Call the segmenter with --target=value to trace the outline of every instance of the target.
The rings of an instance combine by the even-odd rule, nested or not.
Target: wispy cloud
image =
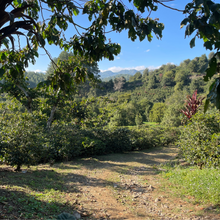
[[[120,59],[119,55],[118,57],[117,55],[116,59]]]
[[[118,72],[122,70],[129,70],[134,69],[139,71],[142,70],[143,70],[147,67],[143,66],[129,67],[125,68],[119,67],[113,66],[115,67],[111,67],[105,70],[101,70],[101,72],[110,71],[114,72]]]
[[[147,50],[145,51],[148,52],[151,50],[149,49]]]

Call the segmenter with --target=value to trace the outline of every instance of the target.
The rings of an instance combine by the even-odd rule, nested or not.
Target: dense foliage
[[[182,156],[190,163],[199,165],[201,167],[203,166],[216,167],[220,165],[220,144],[219,140],[220,124],[220,115],[218,111],[208,112],[204,114],[200,112],[196,114],[186,126],[181,130],[181,134],[179,138],[178,144],[180,148]]]
[[[171,64],[164,65],[155,71],[144,70],[143,76],[139,71],[126,82],[126,78],[122,76],[108,82],[103,82],[97,87],[98,73],[97,62],[104,58],[111,60],[120,53],[121,49],[120,45],[106,40],[107,29],[117,32],[128,30],[128,36],[133,42],[137,39],[151,41],[154,35],[161,39],[164,26],[159,20],[150,18],[151,12],[157,10],[159,6],[166,6],[163,1],[143,0],[131,2],[138,12],[137,14],[119,1],[96,1],[92,0],[81,4],[70,0],[65,1],[37,0],[32,1],[18,0],[0,0],[1,13],[0,18],[0,79],[3,104],[2,111],[1,128],[1,160],[13,165],[19,170],[21,165],[48,161],[49,159],[62,160],[84,155],[89,155],[135,149],[141,145],[148,146],[147,141],[150,136],[155,145],[162,142],[154,134],[153,130],[146,129],[147,135],[141,131],[141,136],[137,137],[140,131],[135,131],[136,137],[131,135],[130,130],[115,127],[137,125],[138,130],[142,123],[147,121],[156,122],[170,126],[178,126],[180,118],[177,107],[172,106],[167,98],[171,95],[183,91],[191,94],[196,90],[200,93],[204,93],[211,87],[204,106],[206,111],[210,102],[214,103],[216,107],[220,109],[220,79],[214,76],[219,70],[219,11],[220,5],[210,0],[196,0],[187,4],[184,10],[173,9],[185,14],[185,19],[181,22],[181,27],[186,26],[185,36],[189,36],[196,32],[190,43],[190,47],[195,46],[196,37],[202,38],[206,49],[216,49],[216,53],[207,57],[203,55],[192,60],[186,60],[178,66]],[[42,75],[36,79],[29,73],[24,74],[29,62],[35,63],[35,59],[38,55],[38,47],[42,48],[49,54],[45,47],[46,43],[57,45],[62,49],[72,51],[72,53],[62,52],[59,58],[51,60],[46,76]],[[74,22],[75,18],[81,13],[88,16],[88,28]],[[15,48],[16,36],[24,36],[27,40],[27,46],[23,48]],[[8,109],[11,104],[4,103],[8,96],[15,98],[20,103]],[[65,36],[65,32],[70,25],[77,31],[68,40]],[[215,135],[210,140],[211,131],[203,141],[215,141]],[[195,163],[207,164],[202,153],[202,160]],[[91,98],[103,96],[100,100]],[[206,84],[202,79],[211,80]],[[172,95],[173,100],[179,95]],[[27,34],[20,31],[27,30]],[[190,150],[190,145],[185,150]],[[156,131],[159,135],[162,131]],[[145,12],[149,12],[148,16]]]
[[[0,47],[1,45],[0,58],[1,65],[0,72],[0,77],[6,85],[2,85],[3,90],[10,93],[19,100],[27,103],[28,111],[32,111],[31,103],[38,93],[42,94],[42,87],[49,89],[54,93],[50,99],[55,99],[51,114],[47,124],[48,128],[51,126],[51,119],[58,104],[60,99],[65,95],[76,90],[75,85],[85,81],[86,79],[93,80],[94,73],[88,66],[97,62],[104,58],[111,60],[120,53],[121,49],[120,45],[116,43],[108,42],[106,36],[109,31],[120,32],[124,30],[128,31],[128,37],[134,42],[138,37],[140,41],[146,39],[151,42],[153,34],[158,38],[162,38],[162,33],[164,26],[159,19],[151,19],[151,11],[157,11],[158,6],[170,8],[166,10],[175,10],[185,15],[185,19],[181,23],[181,28],[186,27],[185,36],[191,36],[194,32],[195,35],[190,42],[190,47],[195,47],[195,40],[197,37],[203,39],[205,48],[211,50],[216,48],[216,53],[213,53],[208,62],[206,57],[194,59],[189,65],[190,71],[194,73],[202,72],[206,81],[210,80],[219,70],[219,21],[219,10],[220,4],[210,0],[197,0],[187,3],[184,10],[180,10],[164,5],[163,0],[159,1],[150,0],[128,1],[132,4],[125,5],[119,1],[96,1],[92,0],[84,3],[70,0],[65,1],[59,0],[55,2],[50,0],[45,1],[41,0],[28,1],[22,0],[0,0],[1,9],[0,26]],[[56,45],[65,50],[71,50],[74,54],[74,59],[56,61],[52,60],[53,66],[46,81],[39,86],[37,90],[32,90],[28,88],[25,82],[25,69],[30,61],[34,64],[36,56],[38,58],[38,47],[43,48],[48,55],[49,53],[45,48],[46,43]],[[175,90],[181,89],[186,78],[187,73],[184,74],[185,68],[179,75],[175,76],[176,71],[171,64],[163,74],[163,77],[157,77],[145,71],[143,75],[148,82],[147,89],[155,89],[159,81],[163,87],[168,87],[176,85]],[[206,101],[206,107],[211,101],[215,104],[217,108],[220,108],[219,89],[219,78],[217,78],[211,89]],[[24,48],[15,48],[16,36],[26,37],[28,45]],[[87,28],[73,17],[81,14],[88,16]],[[118,91],[124,90],[124,79],[121,79],[119,83],[114,79],[114,89]],[[73,27],[75,31],[68,40],[65,32],[69,27]],[[142,74],[138,72],[130,79],[131,83],[142,78]],[[192,81],[191,90],[194,90],[196,81]],[[134,8],[139,13],[135,13]],[[27,34],[22,31],[27,30]],[[149,14],[145,13],[147,10]]]
[[[1,104],[1,161],[6,162],[13,166],[17,166],[18,171],[22,164],[26,164],[30,165],[44,162],[70,160],[77,157],[128,151],[129,150],[143,149],[175,142],[178,136],[183,115],[179,110],[184,108],[184,102],[187,96],[195,91],[191,89],[198,89],[199,96],[204,96],[206,91],[208,90],[209,84],[199,80],[203,76],[204,72],[200,72],[203,66],[208,64],[208,58],[204,55],[191,60],[185,60],[178,66],[170,64],[164,65],[153,71],[145,70],[142,75],[139,71],[129,82],[124,78],[120,77],[116,80],[112,80],[98,84],[93,84],[86,82],[77,86],[74,92],[62,97],[57,104],[56,110],[51,121],[50,130],[47,129],[47,124],[51,114],[51,108],[57,99],[51,99],[53,95],[52,91],[43,89],[44,95],[39,94],[32,98],[32,112],[28,111],[26,101],[19,96],[14,99],[10,99],[10,93],[6,94],[2,93]],[[24,83],[33,91],[37,88],[30,85],[39,85],[43,78],[50,75],[53,67],[52,62],[45,74],[27,72],[28,80]],[[72,53],[62,52],[55,62],[64,61],[67,59],[79,59],[72,57]],[[91,68],[94,72],[94,75],[98,75],[98,70],[95,62]],[[153,127],[147,125],[151,123],[161,123],[157,124]],[[201,61],[194,67],[194,60]],[[153,85],[151,79],[155,79],[153,89],[149,89]],[[166,84],[169,80],[173,80],[171,85]],[[190,149],[188,144],[186,148],[186,154]],[[180,144],[181,149],[186,145]],[[211,135],[207,134],[208,139]],[[189,141],[193,140],[188,137]]]
[[[116,127],[112,128],[108,128],[96,127],[90,124],[86,126],[82,120],[80,124],[74,120],[67,121],[67,119],[62,118],[53,123],[50,131],[45,130],[44,121],[46,117],[46,113],[39,114],[37,111],[30,114],[18,104],[10,103],[8,104],[3,104],[1,111],[2,113],[0,120],[1,125],[0,130],[0,151],[1,153],[0,160],[12,166],[16,166],[16,170],[20,170],[22,164],[31,165],[53,161],[66,161],[71,160],[77,157],[97,155],[149,148],[162,145],[166,145],[174,141],[178,135],[176,129],[150,128],[146,126],[129,128]]]

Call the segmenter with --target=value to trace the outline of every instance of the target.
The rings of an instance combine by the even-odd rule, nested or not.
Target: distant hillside
[[[134,69],[129,69],[131,70],[122,70],[118,72],[107,71],[101,72],[98,74],[100,75],[102,80],[105,78],[112,77],[120,74],[121,75],[134,75],[137,71],[138,73],[138,70]],[[140,70],[139,72],[141,72],[141,74],[144,70]]]
[[[121,76],[125,77],[126,81],[129,81],[129,78],[133,75],[127,74],[120,74],[112,76],[106,78],[102,78],[103,83],[104,82],[107,82],[112,79],[113,80],[116,78],[123,77]]]
[[[44,73],[40,73],[36,72],[36,73],[33,71],[29,71],[25,73],[26,77],[28,77],[28,82],[30,87],[33,88],[37,86],[37,84],[45,80],[46,80],[46,75]]]

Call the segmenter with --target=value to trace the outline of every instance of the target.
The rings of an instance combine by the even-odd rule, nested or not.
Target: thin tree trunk
[[[47,122],[47,124],[46,128],[49,130],[50,130],[54,116],[56,109],[60,99],[58,98],[56,102],[53,106],[51,110],[50,116]]]
[[[47,125],[46,127],[49,131],[53,120],[57,105],[54,105],[52,108],[50,116],[47,122]]]

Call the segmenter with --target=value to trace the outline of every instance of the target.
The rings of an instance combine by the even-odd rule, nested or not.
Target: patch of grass
[[[187,167],[187,168],[166,166],[167,172],[162,172],[162,177],[167,179],[172,184],[166,184],[166,187],[169,187],[182,197],[183,196],[186,198],[193,198],[194,202],[199,204],[203,203],[206,204],[211,203],[215,205],[220,203],[220,174],[219,169],[215,169],[205,168],[201,170],[197,167]]]
[[[11,170],[5,170],[3,166],[1,166],[0,179],[0,207],[1,205],[0,214],[0,218],[7,219],[15,219],[19,218],[24,219],[52,219],[56,218],[59,214],[63,212],[67,212],[72,213],[77,207],[72,203],[75,198],[74,194],[70,193],[65,185],[64,178],[70,167],[64,167],[68,170],[62,170],[58,168],[50,167],[47,165],[43,166],[33,167],[29,169],[27,167],[27,173],[17,172],[13,172],[11,168]]]

